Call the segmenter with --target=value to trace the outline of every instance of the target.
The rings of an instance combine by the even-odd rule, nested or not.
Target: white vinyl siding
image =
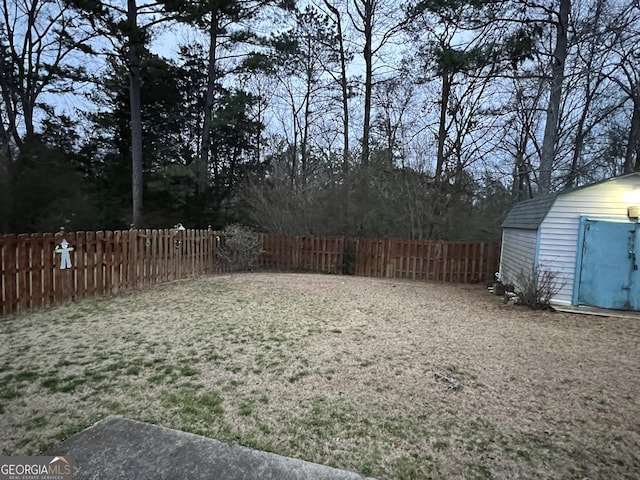
[[[506,284],[512,284],[518,286],[518,280],[522,274],[527,275],[532,271],[535,260],[537,234],[537,230],[527,230],[521,229],[505,228],[503,232],[500,268],[501,281]]]
[[[637,176],[615,179],[600,184],[559,195],[540,226],[540,233],[538,263],[540,270],[550,270],[556,273],[556,282],[560,289],[558,293],[553,299],[553,303],[570,305],[572,301],[576,269],[576,260],[577,256],[580,216],[605,217],[611,220],[628,221],[626,214],[628,203],[626,196],[640,180]]]

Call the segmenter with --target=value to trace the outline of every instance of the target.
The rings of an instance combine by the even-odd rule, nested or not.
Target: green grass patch
[[[96,370],[88,370],[90,371],[86,371],[84,375],[86,380],[91,382],[98,383],[108,379],[109,377],[104,373],[100,371]]]
[[[47,378],[46,378],[41,381],[41,385],[46,388],[53,392],[57,391],[57,388],[60,382],[60,379],[56,377],[49,377]]]
[[[198,369],[194,368],[191,366],[185,366],[180,369],[180,375],[187,377],[189,377],[197,375],[200,373]]]
[[[147,379],[148,382],[154,384],[159,384],[164,383],[164,382],[167,377],[166,375],[162,374],[155,374],[157,375],[153,375]]]
[[[32,381],[38,378],[40,374],[38,372],[32,371],[20,371],[15,375],[14,380],[17,382],[28,381]]]
[[[244,403],[242,404],[241,404],[238,410],[238,414],[242,416],[250,416],[253,412],[253,404],[251,403]]]
[[[118,360],[118,361],[108,364],[105,368],[105,370],[111,372],[115,372],[119,370],[124,370],[128,368],[130,364],[130,363],[123,360]]]
[[[5,400],[11,400],[17,398],[21,396],[20,392],[15,388],[7,385],[2,385],[4,386],[0,386],[0,399]]]
[[[442,451],[447,449],[451,446],[450,445],[449,441],[445,440],[439,440],[435,442],[433,446],[434,450],[438,451]]]
[[[60,392],[61,393],[70,393],[75,391],[77,387],[85,383],[86,383],[86,379],[82,377],[69,376],[62,379],[56,376],[49,376],[41,381],[41,385],[47,389],[52,393]]]
[[[46,417],[41,415],[42,416],[37,416],[29,419],[28,421],[23,424],[24,428],[28,431],[39,429],[47,425],[47,419]]]
[[[299,381],[308,375],[309,375],[309,371],[303,370],[297,372],[293,375],[288,378],[289,383],[295,383]]]
[[[186,424],[195,424],[201,422],[213,422],[223,414],[224,410],[222,406],[222,397],[215,392],[208,392],[202,393],[193,391],[186,389],[182,391],[167,394],[162,401],[166,406],[177,411],[182,421]]]
[[[56,437],[59,441],[67,438],[88,428],[101,419],[101,417],[97,416],[93,416],[80,421],[76,420],[65,426]]]

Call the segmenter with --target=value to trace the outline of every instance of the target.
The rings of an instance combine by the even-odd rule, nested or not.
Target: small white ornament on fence
[[[64,269],[72,267],[70,256],[70,252],[74,250],[74,248],[70,246],[68,242],[63,239],[62,241],[54,250],[55,253],[61,253],[61,258],[60,269]]]

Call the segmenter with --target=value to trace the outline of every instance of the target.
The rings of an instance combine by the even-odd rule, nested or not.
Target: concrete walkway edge
[[[222,442],[197,435],[116,416],[109,416],[90,427],[72,436],[44,454],[64,456],[72,462],[74,480],[124,479],[151,480],[312,480],[364,480],[363,476],[355,473]]]

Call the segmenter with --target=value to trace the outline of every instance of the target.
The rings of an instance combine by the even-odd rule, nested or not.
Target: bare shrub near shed
[[[523,271],[518,275],[517,304],[527,306],[532,309],[537,310],[549,308],[552,298],[559,292],[563,285],[557,284],[557,272],[541,267],[532,269],[534,270],[528,274]]]
[[[228,271],[250,271],[258,266],[259,257],[263,252],[259,236],[250,228],[246,226],[238,224],[232,224],[225,227],[222,233],[224,239],[216,254],[219,260]]]

